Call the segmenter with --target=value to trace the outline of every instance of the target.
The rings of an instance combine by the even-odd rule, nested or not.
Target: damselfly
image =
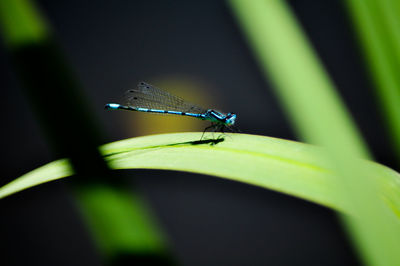
[[[144,82],[139,82],[136,88],[128,90],[125,94],[125,101],[124,105],[116,103],[109,103],[105,105],[105,109],[113,110],[120,109],[124,110],[144,112],[160,114],[167,114],[187,116],[209,121],[213,124],[207,128],[203,132],[210,128],[215,130],[224,132],[226,130],[233,131],[237,131],[234,126],[236,118],[236,114],[230,113],[225,114],[215,110],[202,108],[186,101],[179,97]]]

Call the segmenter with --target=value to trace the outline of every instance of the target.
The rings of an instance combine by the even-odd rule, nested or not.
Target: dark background
[[[247,45],[226,3],[222,1],[155,1],[57,1],[43,0],[36,1],[47,18],[71,65],[83,85],[91,106],[104,130],[104,143],[134,136],[128,113],[107,113],[103,108],[105,103],[117,98],[128,87],[140,80],[153,81],[157,85],[183,81],[198,89],[195,93],[223,110],[237,112],[238,125],[243,132],[297,140],[274,95],[270,83],[263,78]],[[334,213],[327,209],[289,196],[247,185],[212,177],[171,171],[130,170],[125,171],[146,195],[165,230],[178,260],[185,265],[357,265],[358,261],[341,228]],[[100,260],[77,210],[66,179],[39,186],[0,201],[0,246],[2,261],[7,265],[101,265]],[[309,37],[359,126],[378,161],[396,169],[374,98],[371,83],[363,62],[351,25],[341,1],[314,1],[296,0],[289,3]],[[54,159],[19,84],[3,45],[0,50],[0,85],[3,90],[1,120],[2,152],[0,184],[4,184],[17,177]]]

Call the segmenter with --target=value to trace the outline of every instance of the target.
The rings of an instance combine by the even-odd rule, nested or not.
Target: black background
[[[160,0],[142,1],[55,1],[43,0],[36,2],[53,27],[54,33],[81,82],[104,131],[104,143],[132,136],[119,119],[117,113],[110,114],[103,111],[104,104],[119,95],[128,86],[140,80],[161,80],[171,77],[199,81],[210,86],[199,94],[217,97],[222,110],[234,110],[238,115],[238,124],[243,132],[297,140],[274,95],[270,83],[262,77],[251,53],[226,3],[222,1],[164,1]],[[341,228],[334,213],[327,209],[289,196],[247,185],[207,176],[176,172],[134,170],[126,171],[147,196],[167,234],[178,260],[184,265],[357,265],[358,261]],[[77,210],[66,179],[43,185],[12,196],[1,201],[0,236],[1,256],[6,265],[101,265],[100,259]],[[341,1],[316,1],[296,0],[289,3],[322,60],[378,161],[396,169],[375,101],[370,78],[365,68],[351,25]],[[2,135],[1,185],[54,159],[19,84],[3,45],[0,51],[0,85],[3,91],[1,117]]]

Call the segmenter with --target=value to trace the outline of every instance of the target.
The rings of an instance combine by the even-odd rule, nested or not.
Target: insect
[[[210,121],[212,124],[204,130],[202,137],[203,137],[205,131],[211,128],[215,131],[219,131],[223,132],[227,130],[234,132],[238,130],[234,126],[236,118],[236,113],[222,113],[213,109],[206,109],[188,102],[177,96],[173,95],[168,92],[144,82],[139,82],[136,88],[128,90],[125,94],[125,105],[114,103],[109,103],[105,105],[105,108],[109,110],[117,110],[117,109],[150,113],[163,114],[179,115],[193,117],[203,120]]]

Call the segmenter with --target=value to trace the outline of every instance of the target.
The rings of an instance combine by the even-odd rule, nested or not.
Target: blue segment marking
[[[167,109],[166,113],[171,114],[182,115],[183,113],[184,112],[174,111],[168,111]]]
[[[188,113],[184,112],[174,111],[163,110],[144,108],[136,108],[134,107],[131,109],[129,107],[125,107],[118,104],[114,104],[117,105],[118,105],[118,107],[114,107],[110,109],[127,109],[129,108],[131,110],[142,112],[147,112],[165,114],[181,115],[186,116],[195,117],[199,118],[203,116],[203,114]],[[121,108],[122,107],[124,108]]]
[[[108,104],[106,104],[106,108],[109,109],[119,109],[120,105],[121,104],[110,103]]]

